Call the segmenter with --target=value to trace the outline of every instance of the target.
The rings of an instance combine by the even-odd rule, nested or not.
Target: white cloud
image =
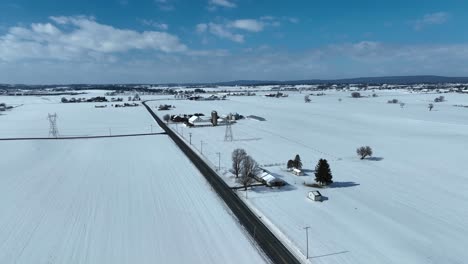
[[[245,38],[243,34],[239,33],[240,31],[253,33],[257,33],[262,31],[268,26],[279,26],[280,22],[276,18],[272,17],[262,17],[259,19],[240,19],[229,21],[225,21],[222,23],[216,23],[212,22],[208,23],[203,23],[196,25],[195,29],[197,33],[205,33],[207,32],[218,37],[228,39],[235,42],[243,43]]]
[[[173,4],[171,2],[173,1],[169,0],[154,0],[154,1],[159,8],[160,10],[165,11],[173,11],[175,8]]]
[[[240,34],[233,33],[227,29],[225,25],[213,23],[209,23],[205,25],[207,26],[206,30],[207,30],[212,34],[221,38],[229,39],[230,40],[235,42],[242,43],[244,42],[244,36]]]
[[[5,60],[9,61],[21,59],[44,59],[67,60],[75,59],[109,57],[112,53],[125,52],[132,50],[153,50],[167,53],[187,51],[187,47],[179,41],[178,37],[165,32],[151,31],[138,32],[133,30],[121,29],[115,28],[111,26],[98,23],[94,19],[87,17],[50,17],[55,24],[51,23],[35,23],[28,27],[11,27],[6,34],[0,36],[0,60]]]
[[[258,32],[262,31],[264,27],[264,23],[254,19],[238,19],[240,20],[235,20],[229,23],[229,27],[240,29],[253,32]]]
[[[196,32],[201,33],[203,33],[207,31],[208,27],[208,25],[204,23],[199,23],[201,24],[197,24],[196,27]]]
[[[450,14],[446,12],[435,12],[437,13],[432,13],[424,15],[423,17],[417,20],[412,22],[414,30],[420,30],[425,27],[431,25],[438,25],[446,23],[450,17]]]
[[[246,48],[244,52],[231,53],[222,50],[190,51],[183,53],[159,53],[154,57],[133,57],[128,60],[119,60],[115,62],[111,59],[95,61],[60,61],[49,63],[43,60],[23,61],[12,63],[0,63],[0,83],[112,83],[193,82],[222,81],[240,79],[254,79],[273,80],[346,78],[350,77],[369,76],[432,74],[455,76],[456,75],[464,76],[468,75],[466,64],[468,57],[468,44],[446,45],[393,45],[372,41],[361,42],[338,44],[300,52],[291,52],[281,51],[275,48],[261,47]]]
[[[218,6],[220,7],[231,8],[235,8],[236,6],[236,4],[231,1],[227,0],[210,0],[209,2],[209,6],[213,8],[214,7]]]
[[[146,19],[142,19],[144,20],[140,20],[143,25],[150,26],[158,29],[161,30],[165,31],[169,29],[169,25],[168,24],[155,21]]]

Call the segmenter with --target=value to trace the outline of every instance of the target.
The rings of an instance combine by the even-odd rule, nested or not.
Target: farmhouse
[[[260,180],[267,185],[271,187],[280,187],[285,185],[285,183],[284,181],[280,179],[275,177],[265,170],[259,175]]]

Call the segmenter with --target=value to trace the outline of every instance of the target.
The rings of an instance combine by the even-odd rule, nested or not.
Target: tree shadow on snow
[[[334,182],[327,187],[329,188],[343,188],[359,186],[360,184],[353,182]]]
[[[298,188],[294,186],[287,183],[286,184],[286,185],[279,187],[271,187],[267,186],[255,187],[251,188],[251,191],[258,193],[268,193],[283,192],[295,190]]]
[[[383,157],[370,157],[368,158],[367,159],[367,160],[374,161],[380,161],[384,159]]]

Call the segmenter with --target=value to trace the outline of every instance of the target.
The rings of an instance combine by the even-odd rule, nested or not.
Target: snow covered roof
[[[189,122],[191,123],[195,122],[199,122],[204,121],[198,116],[193,116],[189,118]]]
[[[266,171],[265,171],[260,174],[260,178],[265,181],[268,185],[272,185],[270,184],[277,182],[282,182],[284,181],[280,179],[275,177]]]
[[[313,191],[309,192],[311,193],[315,196],[321,196],[321,193],[318,191]]]

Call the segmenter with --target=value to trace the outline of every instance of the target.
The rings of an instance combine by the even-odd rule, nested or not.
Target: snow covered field
[[[49,133],[49,122],[47,118],[48,114],[57,114],[58,118],[57,122],[59,131],[61,136],[85,136],[127,134],[138,133],[163,132],[160,128],[154,125],[152,118],[148,115],[146,110],[143,106],[137,107],[117,108],[111,107],[112,102],[104,103],[60,103],[61,96],[45,96],[41,97],[31,96],[0,96],[0,101],[18,107],[6,112],[0,113],[0,137],[47,137]],[[73,97],[83,97],[87,98],[97,96],[103,96],[105,92],[99,91],[90,91],[90,94],[75,96]],[[109,105],[105,108],[95,108],[95,105]],[[73,96],[64,96],[68,98]]]
[[[139,137],[78,140],[0,141],[0,147],[3,154],[0,160],[0,263],[203,263],[265,263],[264,259],[222,202],[191,163],[165,134]],[[25,105],[0,116],[0,129],[2,136],[47,136],[48,128],[47,113],[53,111],[59,115],[59,130],[76,134],[99,133],[98,128],[126,126],[137,132],[151,123],[150,115],[142,107],[122,109],[94,109],[93,104],[66,104],[44,103],[42,98],[29,97],[11,98],[24,100]]]
[[[203,153],[216,167],[218,163],[217,151],[221,153],[221,170],[229,181],[227,170],[230,165],[230,154],[234,148],[243,148],[261,164],[285,163],[296,154],[301,155],[305,169],[313,170],[319,158],[325,158],[329,161],[336,183],[329,188],[320,190],[327,200],[322,203],[312,202],[306,198],[307,192],[313,189],[302,185],[303,181],[312,182],[314,172],[308,172],[309,177],[296,177],[283,170],[281,166],[266,167],[277,176],[286,180],[291,185],[278,191],[259,187],[249,193],[248,204],[259,211],[266,222],[270,222],[305,255],[306,244],[304,227],[309,226],[311,263],[466,263],[468,259],[468,211],[466,205],[468,201],[468,169],[466,145],[468,137],[468,109],[453,107],[454,104],[468,104],[468,96],[457,94],[443,94],[448,101],[435,104],[434,111],[428,111],[427,106],[438,94],[413,94],[402,91],[376,91],[379,97],[354,99],[350,98],[350,93],[326,92],[326,96],[319,97],[311,96],[312,103],[304,104],[304,94],[290,93],[289,98],[241,97],[231,97],[225,101],[169,101],[178,108],[167,112],[172,114],[201,112],[208,116],[213,109],[220,114],[236,112],[245,116],[254,115],[264,117],[268,121],[242,120],[232,126],[235,142],[224,142],[225,127],[187,128],[172,126],[188,140],[188,133],[192,132],[192,144],[199,149],[203,143]],[[369,144],[374,150],[374,159],[360,161],[355,153],[356,147]],[[406,103],[403,109],[397,104],[386,104],[393,97]]]

